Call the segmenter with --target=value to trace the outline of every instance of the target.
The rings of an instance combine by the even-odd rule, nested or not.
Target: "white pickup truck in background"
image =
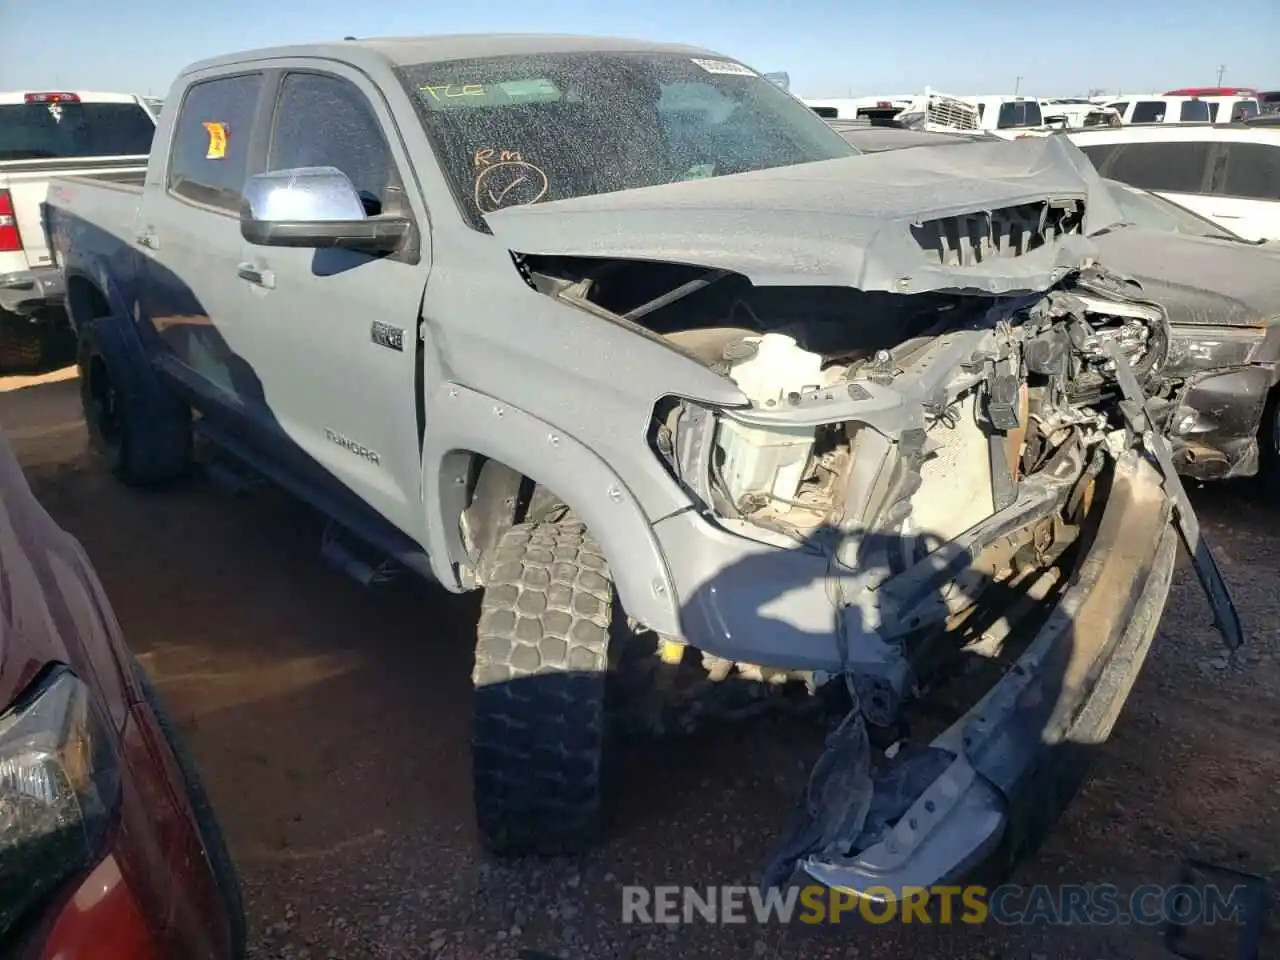
[[[977,109],[960,99],[926,88],[922,94],[902,94],[871,96],[856,98],[808,98],[801,100],[823,119],[850,119],[863,121],[872,125],[892,125],[930,132],[975,131],[980,124]]]
[[[1085,98],[1054,98],[1040,101],[1043,118],[1047,124],[1057,120],[1064,121],[1066,129],[1082,129],[1094,127],[1114,127],[1122,125],[1122,118],[1116,110]]]
[[[155,112],[132,94],[59,91],[55,92],[0,92],[0,370],[7,372],[39,366],[54,338],[66,331],[62,279],[48,251],[41,215],[50,176],[87,175],[105,179],[136,176],[144,171],[155,129]]]

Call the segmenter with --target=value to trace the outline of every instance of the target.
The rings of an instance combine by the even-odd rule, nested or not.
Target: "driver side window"
[[[386,211],[403,192],[397,169],[379,121],[363,94],[350,82],[333,76],[311,73],[289,73],[281,84],[268,156],[267,170],[317,166],[334,166],[352,181],[364,204],[367,216],[376,216]]]

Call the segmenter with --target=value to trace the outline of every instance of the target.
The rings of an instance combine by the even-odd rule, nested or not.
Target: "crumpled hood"
[[[937,251],[921,244],[911,228],[923,221],[1054,199],[1083,199],[1086,203],[1086,233],[1122,220],[1099,177],[1083,153],[1063,136],[960,144],[945,150],[914,149],[846,158],[503,209],[487,215],[486,221],[499,240],[517,253],[680,262],[741,273],[758,285],[839,285],[904,293],[949,290],[1001,293],[1047,289],[1096,253],[1092,241],[1083,236],[1066,236],[1021,256],[988,256],[983,262],[966,266],[942,265]]]
[[[1133,227],[1122,227],[1092,238],[1098,248],[1100,261],[1110,269],[1139,281],[1147,295],[1165,307],[1172,323],[1236,326],[1274,325],[1280,322],[1280,250],[1228,241]]]

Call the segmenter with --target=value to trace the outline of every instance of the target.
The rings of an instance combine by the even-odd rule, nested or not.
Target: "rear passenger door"
[[[390,110],[378,88],[358,70],[327,62],[321,67],[297,61],[283,64],[266,139],[263,167],[267,171],[331,165],[345,173],[363,198],[368,216],[400,209],[416,220],[422,240],[417,255],[376,256],[354,251],[243,245],[240,286],[246,297],[245,318],[253,368],[260,384],[264,416],[271,421],[281,441],[271,453],[302,474],[298,478],[327,492],[352,494],[402,531],[416,537],[421,531],[421,384],[418,378],[419,316],[431,258],[427,212]]]
[[[240,197],[245,178],[251,170],[255,123],[259,120],[266,75],[260,71],[195,80],[171,109],[175,111],[167,161],[146,186],[132,241],[147,263],[137,317],[163,368],[190,389],[198,407],[246,409],[242,399],[256,392],[256,380],[245,359],[249,350],[244,314],[247,295],[235,276],[243,244],[239,224]]]
[[[1206,199],[1205,214],[1229,229],[1250,240],[1280,239],[1280,143],[1223,142],[1217,145],[1211,179],[1211,193]]]

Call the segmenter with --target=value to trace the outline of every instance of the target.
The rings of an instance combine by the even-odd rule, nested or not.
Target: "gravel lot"
[[[122,488],[86,456],[74,378],[65,371],[45,378],[0,380],[0,424],[16,446],[38,495],[58,520],[81,539],[105,582],[126,633],[184,725],[241,870],[249,908],[252,958],[514,958],[526,947],[561,957],[847,957],[1166,958],[1153,932],[1132,926],[1035,929],[908,927],[831,930],[698,924],[677,930],[621,924],[621,884],[746,884],[795,795],[819,737],[799,720],[769,719],[660,746],[635,747],[626,765],[615,824],[608,842],[578,862],[487,863],[479,856],[471,824],[467,741],[471,634],[477,603],[404,582],[370,592],[319,559],[319,521],[306,510],[270,490],[240,499],[199,478],[176,490],[142,493]],[[1279,516],[1250,486],[1203,488],[1194,495],[1240,605],[1251,644],[1242,663],[1226,664],[1198,585],[1182,565],[1154,653],[1086,788],[1040,853],[1015,879],[1023,883],[1112,882],[1124,887],[1171,878],[1180,855],[1188,852],[1280,878],[1279,752],[1274,747],[1280,716]]]

